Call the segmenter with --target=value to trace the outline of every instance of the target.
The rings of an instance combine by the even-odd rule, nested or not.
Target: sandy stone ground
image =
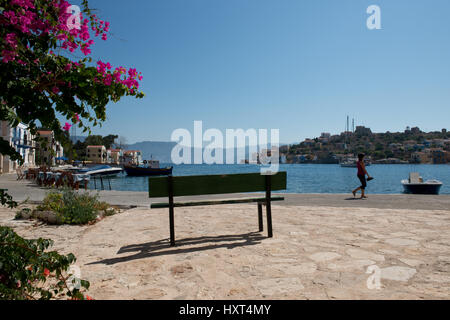
[[[55,240],[54,249],[64,253],[75,253],[82,278],[91,281],[90,295],[97,299],[449,299],[450,292],[450,211],[438,210],[396,210],[369,208],[348,208],[289,206],[273,206],[273,238],[266,238],[267,230],[258,233],[256,205],[246,204],[183,208],[176,208],[175,213],[177,247],[169,247],[168,210],[137,208],[128,210],[89,226],[50,226],[34,221],[14,221],[14,212],[0,207],[0,224],[10,226],[22,236],[29,238],[43,237]]]

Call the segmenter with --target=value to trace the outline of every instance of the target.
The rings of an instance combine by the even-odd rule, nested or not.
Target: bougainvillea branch
[[[88,281],[80,279],[80,287],[70,289],[70,278],[68,272],[69,266],[77,260],[73,254],[61,255],[54,251],[47,251],[47,249],[53,245],[53,241],[48,239],[42,239],[30,240],[22,238],[18,235],[10,228],[0,226],[0,300],[28,300],[45,299],[43,300],[66,297],[70,299],[83,300],[92,300],[92,298],[82,293],[81,288],[84,291],[88,289],[90,285]]]
[[[64,133],[68,126],[62,126],[58,118],[64,117],[69,121],[77,119],[76,125],[85,131],[90,131],[90,126],[100,125],[106,118],[106,107],[109,102],[117,102],[124,96],[143,97],[144,93],[138,90],[142,75],[133,68],[127,69],[123,66],[113,67],[110,63],[102,61],[93,61],[91,54],[94,39],[107,40],[110,24],[102,20],[90,11],[87,0],[83,0],[78,12],[71,4],[64,0],[0,0],[0,120],[6,120],[14,127],[20,122],[29,126],[32,134],[36,134],[37,127],[41,126],[54,131],[57,139],[61,141],[68,138]],[[0,153],[12,156],[15,150],[0,143]],[[73,58],[77,54],[82,56],[78,59]]]

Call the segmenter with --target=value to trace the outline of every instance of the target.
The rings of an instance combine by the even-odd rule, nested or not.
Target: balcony
[[[28,149],[33,148],[31,149],[35,149],[35,147],[33,144],[34,141],[32,140],[27,139],[13,138],[12,140],[14,147],[19,148]]]

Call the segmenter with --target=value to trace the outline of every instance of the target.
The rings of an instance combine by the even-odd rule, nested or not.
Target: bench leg
[[[174,222],[174,210],[173,206],[171,206],[169,207],[169,211],[170,229],[170,244],[171,246],[175,246],[175,239]]]
[[[169,197],[169,210],[170,230],[170,244],[171,246],[175,246],[175,240],[174,221],[174,210],[173,191],[173,178],[170,174],[168,177],[168,183],[169,191],[168,189]]]
[[[258,215],[259,231],[262,232],[263,230],[263,220],[262,207],[262,203],[258,202]]]
[[[266,208],[267,222],[268,236],[270,239],[273,235],[272,230],[272,226],[271,207],[271,177],[270,175],[266,175]]]
[[[269,200],[268,202],[267,200],[266,207],[267,222],[268,236],[269,238],[273,237],[272,229],[272,225],[271,208],[271,201]]]

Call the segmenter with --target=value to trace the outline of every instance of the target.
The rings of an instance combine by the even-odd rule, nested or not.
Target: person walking
[[[357,173],[357,177],[358,177],[361,183],[361,186],[352,191],[354,197],[355,197],[357,192],[361,189],[361,199],[366,198],[365,191],[367,185],[365,176],[367,175],[368,180],[372,179],[368,173],[365,167],[364,159],[365,155],[363,154],[358,154],[357,169],[358,169]]]

